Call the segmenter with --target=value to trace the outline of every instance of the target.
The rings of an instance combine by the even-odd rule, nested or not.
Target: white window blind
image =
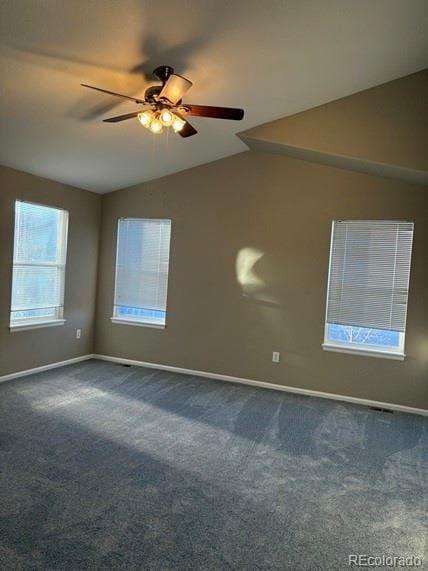
[[[113,321],[123,321],[164,326],[166,321],[166,311],[171,223],[171,220],[140,219],[125,218],[119,219],[118,228],[116,266],[116,276]]]
[[[414,223],[397,221],[334,221],[332,229],[326,315],[324,349],[384,356],[400,359],[404,358],[404,344]]]
[[[394,221],[360,221],[337,221],[333,223],[327,309],[327,322],[337,324],[405,332],[413,232],[413,223]]]
[[[12,297],[10,319],[11,328],[37,323],[49,322],[63,319],[65,267],[67,242],[68,214],[65,210],[27,202],[15,201],[15,222],[12,291]]]

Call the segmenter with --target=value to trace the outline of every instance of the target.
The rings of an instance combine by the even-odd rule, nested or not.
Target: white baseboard
[[[195,370],[172,366],[134,360],[104,355],[94,354],[92,357],[96,359],[122,364],[151,368],[185,374],[242,384],[263,388],[288,392],[296,394],[346,402],[361,405],[421,415],[428,416],[428,410],[401,405],[342,395],[313,390],[280,385],[268,382],[260,381],[210,372]]]
[[[52,363],[38,367],[0,376],[0,382],[2,382],[22,377],[91,359],[97,359],[116,363],[156,369],[197,376],[269,389],[288,392],[296,394],[346,402],[366,406],[375,407],[402,412],[428,416],[428,410],[401,405],[342,395],[282,385],[261,381],[221,374],[166,365],[97,354],[89,354],[58,362]]]
[[[94,355],[90,354],[79,356],[80,357],[73,358],[58,362],[51,363],[49,364],[34,368],[20,371],[5,375],[0,377],[0,382],[2,382],[37,373],[64,366],[69,365],[76,363],[94,358]]]

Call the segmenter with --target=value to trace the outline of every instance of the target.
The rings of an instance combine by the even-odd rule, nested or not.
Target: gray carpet
[[[0,569],[79,570],[83,569],[158,570],[347,570],[348,554],[424,555],[427,464],[427,419],[409,414],[379,412],[357,406],[146,369],[116,365],[95,360],[0,384]]]

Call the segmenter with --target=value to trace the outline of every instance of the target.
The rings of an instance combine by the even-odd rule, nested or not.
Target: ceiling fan
[[[196,134],[197,130],[187,121],[187,116],[194,116],[233,120],[241,120],[244,115],[244,110],[236,108],[195,105],[182,102],[182,96],[192,87],[192,82],[182,76],[175,74],[173,67],[164,65],[156,68],[153,73],[163,84],[148,87],[145,91],[143,99],[121,94],[82,83],[82,86],[115,96],[130,100],[143,107],[138,111],[102,120],[105,122],[114,123],[134,118],[138,118],[141,124],[156,134],[161,133],[164,127],[172,127],[174,131],[183,137],[189,137]]]

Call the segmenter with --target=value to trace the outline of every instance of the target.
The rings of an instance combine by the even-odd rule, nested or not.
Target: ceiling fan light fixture
[[[186,123],[184,120],[177,116],[175,116],[172,126],[174,130],[176,133],[181,131],[185,125]]]
[[[163,126],[168,127],[172,125],[175,119],[175,115],[167,108],[164,108],[160,113],[160,114],[159,118]]]
[[[138,119],[143,126],[147,128],[148,128],[152,125],[151,124],[155,117],[153,111],[149,110],[147,110],[138,114]]]
[[[158,134],[162,133],[163,129],[163,126],[161,121],[158,116],[154,116],[156,117],[151,121],[149,129],[153,132],[151,133]]]

